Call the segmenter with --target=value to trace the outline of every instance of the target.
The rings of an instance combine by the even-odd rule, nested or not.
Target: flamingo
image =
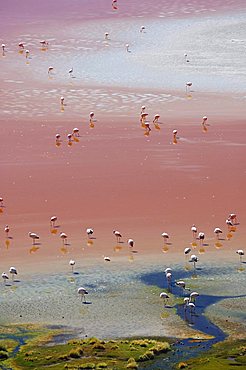
[[[186,311],[187,308],[189,303],[189,298],[187,297],[185,297],[183,301],[184,303],[184,310]]]
[[[74,128],[73,131],[73,136],[76,137],[80,137],[79,130],[78,128]]]
[[[166,244],[169,238],[169,234],[165,232],[164,232],[160,235],[163,237],[164,241],[165,245]]]
[[[0,206],[3,207],[3,199],[4,198],[0,197]]]
[[[6,225],[4,229],[7,239],[8,237],[8,236],[10,229],[8,225]]]
[[[56,134],[56,146],[60,146],[61,144],[61,139],[60,141],[61,135],[60,134]]]
[[[195,292],[192,292],[190,295],[190,302],[193,302],[191,301],[195,302],[197,297],[199,296],[199,293]]]
[[[64,100],[66,99],[62,96],[61,98],[60,96],[60,101],[61,105],[64,105]]]
[[[117,243],[119,243],[122,237],[121,233],[118,231],[117,230],[113,230],[113,233],[116,237]]]
[[[71,260],[70,259],[69,264],[71,266],[72,274],[74,271],[75,261],[73,260]]]
[[[206,123],[208,119],[207,116],[203,116],[202,120],[203,118],[202,124],[205,125],[205,123]]]
[[[188,306],[189,308],[191,313],[193,313],[195,311],[195,307],[196,307],[194,303],[190,302],[189,301]]]
[[[73,77],[73,66],[70,70],[69,68],[68,74],[69,72],[70,77]]]
[[[2,275],[1,275],[4,282],[5,285],[6,283],[6,282],[9,278],[7,274],[4,272],[3,271]]]
[[[109,262],[111,261],[110,257],[106,256],[104,257],[104,261]]]
[[[196,264],[198,261],[199,260],[197,256],[195,255],[191,255],[190,260],[189,262],[193,262],[194,266],[194,269],[196,269]]]
[[[67,244],[67,234],[66,234],[63,232],[61,232],[60,234],[60,238],[62,239],[63,246],[65,244]]]
[[[4,55],[6,45],[3,43],[2,42],[2,46],[1,44],[3,55]]]
[[[193,224],[191,228],[192,234],[193,234],[193,238],[196,239],[197,231],[197,229],[195,225]]]
[[[192,82],[188,81],[190,82],[186,82],[186,93],[190,92],[190,87],[192,86]]]
[[[203,232],[199,232],[198,237],[198,238],[200,241],[200,246],[203,246],[203,242],[205,238],[205,234]]]
[[[68,145],[71,145],[72,143],[73,135],[72,134],[68,134],[67,136],[68,140]]]
[[[87,228],[86,231],[88,237],[90,240],[92,236],[94,232],[95,231],[91,228]]]
[[[24,49],[24,43],[23,42],[19,42],[18,46],[19,46],[20,49]]]
[[[126,51],[129,52],[130,52],[129,48],[129,44],[126,44],[125,47],[126,47]]]
[[[85,294],[86,296],[88,293],[86,289],[82,287],[79,287],[77,291],[80,296],[81,294],[81,302],[83,299],[85,304],[86,302]]]
[[[14,275],[17,275],[17,269],[14,267],[10,267],[9,272],[10,273],[12,277],[12,281],[14,281]]]
[[[167,282],[168,288],[169,290],[171,285],[172,273],[171,272],[167,272],[166,275]]]
[[[141,111],[140,114],[144,113],[146,108],[144,105],[141,107]]]
[[[186,285],[187,284],[183,281],[177,281],[175,284],[180,287],[180,288],[185,289]]]
[[[242,258],[244,255],[244,251],[242,250],[237,250],[236,252],[239,256],[241,264],[242,262]]]
[[[51,65],[48,69],[48,74],[50,74],[54,69],[53,65],[52,67]]]
[[[145,26],[141,26],[140,31],[142,34],[145,30]]]
[[[42,47],[48,47],[48,42],[45,40],[41,40],[40,43]]]
[[[166,306],[168,299],[170,298],[168,294],[164,292],[161,292],[160,294],[160,298],[164,300],[164,305]]]
[[[29,236],[32,240],[32,244],[35,245],[35,241],[39,239],[40,239],[39,235],[35,233],[31,232],[28,233]]]
[[[228,220],[229,220],[234,224],[232,225],[236,225],[238,223],[237,220],[237,215],[233,213],[232,213],[228,216]]]
[[[27,49],[25,52],[26,59],[29,57],[30,51]]]
[[[57,216],[52,216],[50,219],[50,226],[53,228],[55,228],[55,224],[57,220]]]
[[[93,111],[92,112],[91,111],[89,115],[90,121],[90,123],[92,124],[97,121],[94,119],[94,117],[95,115]]]
[[[166,273],[164,274],[171,273],[172,273],[172,269],[170,268],[166,268],[164,272]]]
[[[109,40],[109,33],[107,32],[105,32],[104,36],[105,40]]]
[[[184,254],[187,255],[191,252],[191,248],[188,247],[184,249]]]
[[[176,144],[177,142],[177,130],[175,130],[177,129],[173,130],[173,143]]]
[[[160,117],[159,113],[158,115],[157,113],[154,117],[153,121],[154,125],[156,122],[157,124]]]
[[[215,236],[216,234],[216,239],[219,240],[220,239],[220,235],[222,232],[223,231],[219,228],[217,226],[214,230]]]
[[[127,242],[130,248],[131,246],[131,249],[134,245],[134,240],[132,239],[128,239],[128,242]]]

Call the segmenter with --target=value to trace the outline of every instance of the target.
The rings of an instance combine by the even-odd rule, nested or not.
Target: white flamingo
[[[194,269],[196,269],[196,264],[198,261],[199,260],[197,256],[195,255],[191,255],[189,263],[190,262],[192,262],[194,265]]]
[[[193,224],[191,228],[192,234],[194,239],[196,239],[197,233],[197,229],[195,225]]]
[[[51,72],[53,72],[54,68],[55,67],[51,66],[48,68],[48,74],[50,75]]]
[[[9,237],[9,233],[10,229],[8,225],[6,225],[4,229],[6,236],[7,239]]]
[[[169,296],[166,292],[161,292],[160,294],[160,298],[163,299],[164,303],[165,307],[167,303],[167,302],[170,297]]]
[[[88,237],[90,240],[92,236],[94,232],[95,231],[91,228],[87,228],[86,231]]]
[[[198,238],[200,242],[200,246],[203,246],[203,243],[205,238],[205,234],[203,232],[199,232],[198,237]]]
[[[199,293],[196,292],[192,292],[190,295],[190,302],[195,302],[197,297],[199,296]]]
[[[12,277],[12,281],[14,281],[14,276],[17,275],[17,269],[16,268],[12,266],[11,268],[10,266],[9,273],[10,273]]]
[[[36,240],[39,240],[40,238],[38,234],[31,232],[28,233],[29,236],[32,240],[32,244],[35,245]]]
[[[86,300],[85,295],[89,294],[88,293],[86,289],[82,287],[79,287],[77,293],[78,291],[78,293],[81,297],[81,301],[84,301],[86,304]]]
[[[160,235],[163,237],[164,241],[165,245],[166,244],[169,238],[169,234],[165,232],[164,232]]]
[[[222,230],[220,228],[216,227],[214,230],[215,236],[216,234],[216,239],[219,240],[220,238],[220,234],[222,234]]]
[[[238,250],[235,252],[239,255],[240,261],[241,264],[242,262],[242,258],[244,255],[244,251],[242,250]]]
[[[61,232],[60,235],[60,237],[62,241],[63,245],[66,244],[67,244],[67,234],[63,232]]]
[[[55,224],[57,220],[57,216],[52,216],[50,219],[50,226],[53,228],[55,228]],[[58,140],[60,137],[59,138],[56,137]]]
[[[71,260],[70,259],[69,264],[71,266],[72,274],[74,271],[75,261],[73,260]]]
[[[5,285],[6,283],[6,282],[9,278],[7,274],[4,272],[3,271],[2,275],[1,275],[4,282]]]
[[[188,81],[187,83],[186,81],[186,93],[189,93],[190,91],[191,85],[192,87],[192,82]]]
[[[134,240],[132,239],[128,239],[128,242],[127,242],[129,246],[129,247],[133,248],[134,244]]]
[[[122,237],[122,235],[119,231],[115,230],[113,230],[113,233],[116,237],[117,243],[119,243]]]

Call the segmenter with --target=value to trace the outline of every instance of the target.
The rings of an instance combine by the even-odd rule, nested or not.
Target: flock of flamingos
[[[186,247],[184,250],[185,259],[189,256],[189,262],[193,264],[194,269],[196,269],[196,264],[199,259],[196,254],[191,254],[192,250],[196,248],[198,242],[201,248],[204,244],[205,236],[204,232],[198,232],[197,227],[192,224],[191,229],[193,241],[191,247]],[[232,232],[236,232],[236,227],[239,223],[237,220],[237,214],[231,213],[226,220],[226,224],[228,229],[227,239],[229,240],[232,236]],[[190,308],[189,309],[191,313],[195,310],[195,300],[200,294],[196,292],[191,292],[189,296],[184,298],[184,309]],[[50,232],[53,234],[57,234],[58,228],[60,227],[57,223],[58,217],[53,215],[50,219]],[[168,291],[171,291],[172,275],[172,268],[166,268],[165,273],[167,283]],[[220,228],[216,227],[214,231],[216,243],[215,244],[218,248],[221,246],[220,239],[222,232]],[[36,232],[29,232],[28,235],[31,239],[34,247],[41,237]],[[86,303],[86,295],[89,292],[83,287],[78,287],[78,293],[81,297],[82,302]],[[92,228],[87,228],[86,233],[88,240],[88,245],[92,243],[94,231]],[[65,232],[60,232],[59,235],[63,246],[68,244],[68,236]],[[162,232],[161,237],[163,238],[164,244],[163,251],[167,250],[165,246],[167,245],[170,237],[167,232]],[[122,233],[117,230],[113,230],[113,234],[116,238],[117,244],[122,243]],[[12,277],[13,284],[15,276],[18,274],[16,267],[12,266],[9,269],[9,273]],[[160,298],[164,300],[165,306],[170,296],[165,292],[160,292]],[[243,262],[244,251],[240,249],[235,252],[239,255],[240,264]],[[185,291],[186,285],[184,281],[176,281],[175,284]],[[4,272],[1,275],[5,286],[9,278],[8,273]],[[134,240],[130,238],[127,242],[129,249],[132,250],[135,244]],[[7,242],[9,238],[10,228],[7,224],[4,229]],[[4,200],[0,196],[0,213],[3,213],[4,205]],[[73,274],[74,272],[75,261],[70,259],[69,264]],[[104,256],[104,262],[110,262],[111,258],[107,256]]]
[[[193,240],[190,247],[184,249],[184,254],[187,259],[189,255],[189,262],[193,264],[195,270],[198,258],[195,254],[191,254],[192,248],[196,248],[198,242],[201,248],[204,245],[205,235],[202,231],[198,233],[196,226],[192,225],[191,229]],[[151,122],[148,119],[148,114],[145,106],[142,106],[139,119],[141,126],[144,130],[144,135],[148,136],[152,130],[151,125],[158,131],[160,128],[160,115],[156,114]],[[228,229],[227,240],[232,237],[232,233],[236,231],[236,226],[238,223],[236,214],[231,213],[226,220],[226,224]],[[196,299],[200,294],[196,292],[191,292],[189,296],[184,298],[184,309],[188,309],[192,312],[195,308],[195,303]],[[80,135],[79,128],[75,127],[70,134],[67,135],[67,143],[70,147],[74,142],[78,142]],[[52,234],[57,234],[59,226],[57,224],[57,216],[50,217],[50,230]],[[20,54],[24,54],[27,60],[30,56],[30,51],[26,49],[23,42],[19,42],[18,46]],[[172,272],[171,268],[166,268],[165,273],[168,289],[170,288],[172,279]],[[28,234],[32,241],[33,246],[37,245],[40,236],[31,230]],[[221,245],[219,240],[222,233],[222,229],[216,227],[214,231],[216,242],[218,249]],[[164,242],[163,252],[167,251],[168,242],[170,235],[164,231],[161,235]],[[86,295],[88,292],[84,287],[80,287],[77,292],[81,297],[81,301],[86,303]],[[93,129],[96,121],[94,112],[89,112],[89,127]],[[68,244],[68,235],[60,231],[59,236],[63,246]],[[117,243],[122,243],[122,236],[121,231],[113,230],[113,235],[115,236]],[[12,266],[8,269],[13,281],[18,273],[16,267]],[[207,132],[208,118],[204,115],[201,122],[203,131]],[[89,243],[93,238],[94,230],[87,227],[86,232]],[[57,133],[55,137],[55,143],[58,148],[62,143],[61,134]],[[164,300],[165,306],[170,296],[165,292],[160,292],[160,298]],[[5,286],[10,276],[4,271],[1,275]],[[61,111],[64,111],[65,105],[65,96],[60,97],[60,105]],[[185,87],[188,97],[191,91],[192,82],[187,82]],[[40,40],[41,48],[48,49],[49,43],[45,40]],[[10,228],[7,224],[4,229],[7,243],[9,237]],[[186,285],[184,281],[177,281],[174,283],[182,289],[185,289]],[[173,144],[177,144],[178,138],[176,128],[173,132]],[[128,239],[127,243],[130,250],[134,247],[135,243],[133,239]],[[245,253],[241,249],[236,251],[239,256],[240,264]],[[0,215],[4,210],[4,200],[0,197]],[[112,0],[112,8],[117,11],[117,0]],[[69,264],[74,273],[75,260],[70,260]],[[48,67],[48,75],[51,76],[54,70],[53,66]],[[6,50],[6,45],[2,43],[2,55],[5,56]],[[125,45],[127,54],[131,52],[129,43]],[[105,262],[110,262],[111,258],[107,256],[103,256]],[[109,34],[107,31],[104,35],[105,40],[109,40]],[[68,72],[71,77],[73,77],[73,67]],[[188,56],[185,52],[185,62],[189,62]],[[145,32],[145,27],[141,26],[140,32]]]

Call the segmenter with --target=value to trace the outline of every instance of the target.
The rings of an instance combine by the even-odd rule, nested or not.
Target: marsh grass
[[[203,356],[186,361],[188,369],[201,370],[209,369],[210,370],[216,370],[220,369],[223,370],[227,370],[231,368],[246,369],[246,340],[239,340],[235,341],[226,341],[215,344],[212,349],[202,355]]]
[[[18,337],[20,333],[24,334],[27,339],[16,354],[11,356],[11,350],[8,357],[7,346],[7,341],[2,341],[1,345],[3,356],[2,361],[12,369],[44,369],[48,367],[53,370],[66,369],[102,369],[106,368],[123,369],[137,369],[139,362],[149,361],[160,355],[165,353],[171,349],[170,344],[161,339],[141,339],[137,338],[133,339],[105,340],[100,340],[96,338],[76,339],[69,340],[64,344],[54,344],[50,345],[51,338],[61,331],[38,327],[32,327],[30,331],[22,327],[20,332],[17,326],[14,334]],[[9,348],[13,348],[13,342],[11,347],[9,341]]]

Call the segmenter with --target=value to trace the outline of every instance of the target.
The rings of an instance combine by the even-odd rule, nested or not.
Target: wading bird
[[[190,82],[186,82],[186,93],[189,93],[190,91],[191,85],[192,87],[192,82],[188,81]]]
[[[164,231],[161,235],[163,238],[165,244],[166,244],[169,238],[169,234],[165,232]]]
[[[50,219],[50,226],[53,228],[55,228],[55,224],[57,220],[57,216],[52,216]]]
[[[222,230],[220,228],[216,227],[214,230],[215,236],[216,234],[216,239],[219,240],[220,238],[220,234],[222,234]]]
[[[6,282],[9,278],[7,274],[4,272],[3,271],[2,275],[1,275],[4,282],[5,285],[6,283]]]
[[[48,68],[48,74],[50,75],[51,72],[53,72],[54,68],[55,67],[51,66]]]
[[[205,234],[203,232],[199,232],[198,237],[198,238],[200,242],[200,246],[203,246],[203,243],[205,238]]]
[[[193,224],[191,228],[192,234],[194,239],[196,239],[197,233],[197,229],[195,225]]]
[[[79,287],[77,293],[78,291],[78,293],[81,297],[81,301],[84,301],[86,304],[86,300],[85,295],[89,294],[88,293],[86,289],[82,287]]]
[[[244,255],[244,251],[242,250],[238,250],[235,252],[239,255],[240,261],[241,264],[242,262],[242,258]]]
[[[192,262],[194,266],[194,269],[196,269],[196,264],[198,261],[199,260],[197,256],[195,255],[191,255],[189,262]]]
[[[62,241],[63,245],[66,244],[67,244],[67,234],[66,234],[63,232],[61,232],[60,235],[60,237]]]
[[[160,294],[160,298],[163,299],[164,303],[165,307],[169,298],[170,298],[168,294],[164,292],[161,292]]]
[[[121,233],[118,231],[117,230],[113,230],[113,233],[116,237],[117,243],[119,243],[122,237]]]
[[[72,274],[74,271],[75,261],[73,260],[71,260],[70,259],[69,264],[71,267]]]
[[[128,239],[128,242],[127,242],[130,248],[131,246],[131,249],[134,245],[134,240],[132,239]]]
[[[106,256],[104,257],[104,261],[109,262],[111,261],[110,257]]]
[[[94,232],[95,231],[91,228],[87,228],[86,231],[87,235],[89,239],[91,238]]]
[[[35,245],[35,241],[40,239],[39,235],[35,233],[31,232],[28,233],[29,236],[32,240],[32,244]]]
[[[196,292],[192,292],[190,295],[190,302],[195,302],[197,297],[199,296],[199,293]]]
[[[42,47],[48,47],[48,42],[45,40],[41,40],[40,43]]]
[[[14,276],[17,275],[17,269],[14,267],[10,267],[9,272],[10,273],[12,277],[12,281],[14,281]]]
[[[4,229],[7,239],[8,238],[10,229],[8,225],[6,225]]]

